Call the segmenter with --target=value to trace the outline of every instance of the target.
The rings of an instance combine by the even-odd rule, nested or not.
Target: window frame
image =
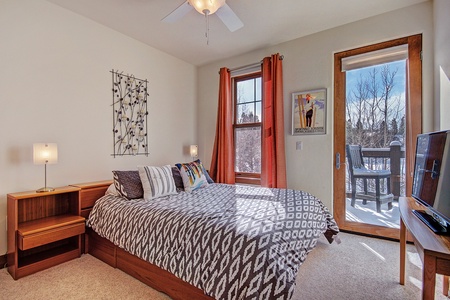
[[[236,151],[236,129],[245,128],[252,128],[259,127],[260,132],[262,137],[262,122],[263,124],[262,115],[263,106],[262,87],[262,83],[260,92],[261,96],[261,118],[260,122],[244,123],[238,123],[238,96],[238,90],[237,88],[238,82],[242,82],[247,80],[259,78],[262,80],[262,71],[258,71],[247,74],[232,77],[233,85],[233,117],[234,151]],[[235,181],[236,183],[256,185],[261,185],[261,173],[237,172],[236,169],[236,157],[235,159]],[[250,103],[255,103],[255,107],[254,108],[256,117],[256,104],[258,101],[251,101]],[[262,151],[262,138],[260,146]]]
[[[342,157],[345,157],[345,139],[345,127],[341,121],[345,118],[345,89],[346,77],[344,72],[341,72],[342,68],[342,58],[361,54],[404,44],[408,44],[407,76],[407,82],[406,89],[407,93],[406,108],[406,124],[407,132],[405,146],[407,155],[405,164],[406,170],[406,196],[409,196],[412,190],[412,171],[414,167],[415,139],[417,134],[422,132],[422,84],[423,84],[421,55],[422,51],[422,34],[418,34],[392,40],[335,53],[334,56],[334,135],[333,146],[335,157],[339,152],[342,162]],[[345,201],[345,176],[346,168],[340,167],[341,168],[333,167],[333,196],[334,217],[337,222],[340,229],[353,232],[387,238],[398,239],[398,229],[389,228],[368,224],[346,220]]]

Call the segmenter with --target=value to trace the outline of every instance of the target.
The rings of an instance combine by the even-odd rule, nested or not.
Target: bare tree
[[[392,110],[389,104],[389,100],[391,99],[394,86],[394,79],[396,74],[398,70],[391,70],[388,64],[384,64],[381,73],[381,79],[382,87],[383,91],[380,103],[378,108],[382,116],[383,120],[387,125],[389,111]],[[388,127],[385,125],[382,132],[383,136],[383,141],[382,145],[386,148],[389,137],[388,139]]]
[[[236,146],[235,159],[235,169],[237,172],[256,173],[261,173],[261,126],[246,126],[246,127],[235,128],[235,142]],[[251,113],[244,109],[240,117],[239,123],[249,123],[260,122],[258,116],[254,116],[252,111]]]
[[[358,144],[365,148],[384,148],[389,147],[390,143],[394,140],[404,141],[405,127],[405,102],[403,98],[403,94],[395,94],[396,86],[395,86],[398,69],[393,69],[390,64],[385,64],[360,73],[356,83],[351,86],[347,86],[348,89],[346,103],[347,118],[346,131],[346,144]],[[387,159],[367,159],[366,163],[371,168],[389,168],[389,164]],[[369,185],[374,184],[369,181]]]
[[[398,135],[404,133],[396,126],[403,121],[405,112],[403,103],[400,95],[394,95],[395,80],[398,70],[392,70],[389,64],[385,64],[380,68],[373,68],[364,76],[361,74],[356,83],[348,93],[347,98],[347,143],[352,144],[359,144],[365,147],[388,147],[390,143]]]
[[[367,83],[362,76],[360,76],[353,90],[351,90],[347,98],[347,107],[346,105],[349,126],[352,133],[348,135],[349,143],[356,144],[361,144],[364,138],[365,129],[362,124],[366,121],[367,111],[367,107],[366,103],[368,96],[368,92]]]

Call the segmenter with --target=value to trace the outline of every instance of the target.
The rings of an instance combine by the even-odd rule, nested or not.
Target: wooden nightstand
[[[95,201],[104,195],[107,189],[113,182],[112,180],[107,180],[103,181],[100,181],[74,184],[70,185],[80,189],[80,215],[87,219],[94,205]]]
[[[85,218],[80,215],[80,188],[69,186],[58,188],[51,192],[36,193],[36,191],[7,194],[8,240],[8,250],[7,259],[8,271],[15,280],[25,276],[75,258],[80,257],[81,253],[81,238],[85,231]]]
[[[103,196],[108,188],[113,182],[112,180],[107,180],[103,181],[100,181],[84,183],[81,183],[70,185],[80,189],[79,195],[80,205],[80,215],[87,219],[88,219],[90,212],[91,212],[96,200],[97,200]],[[88,238],[87,234],[83,235],[82,242],[82,249],[83,253],[88,253]]]

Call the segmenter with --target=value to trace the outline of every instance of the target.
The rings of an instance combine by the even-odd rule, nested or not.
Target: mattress
[[[208,295],[216,299],[290,299],[294,291],[297,272],[309,252],[313,250],[321,233],[325,235],[331,243],[339,230],[335,221],[327,208],[318,198],[304,191],[221,184],[211,184],[190,193],[184,192],[148,201],[141,199],[129,200],[125,198],[108,194],[97,200],[86,224],[100,235],[126,251],[167,271],[179,278],[201,289]]]

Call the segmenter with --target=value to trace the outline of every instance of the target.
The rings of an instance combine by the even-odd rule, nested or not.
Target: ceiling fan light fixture
[[[225,0],[188,0],[189,4],[195,8],[199,13],[204,15],[207,14],[213,14],[221,7],[225,4]]]

